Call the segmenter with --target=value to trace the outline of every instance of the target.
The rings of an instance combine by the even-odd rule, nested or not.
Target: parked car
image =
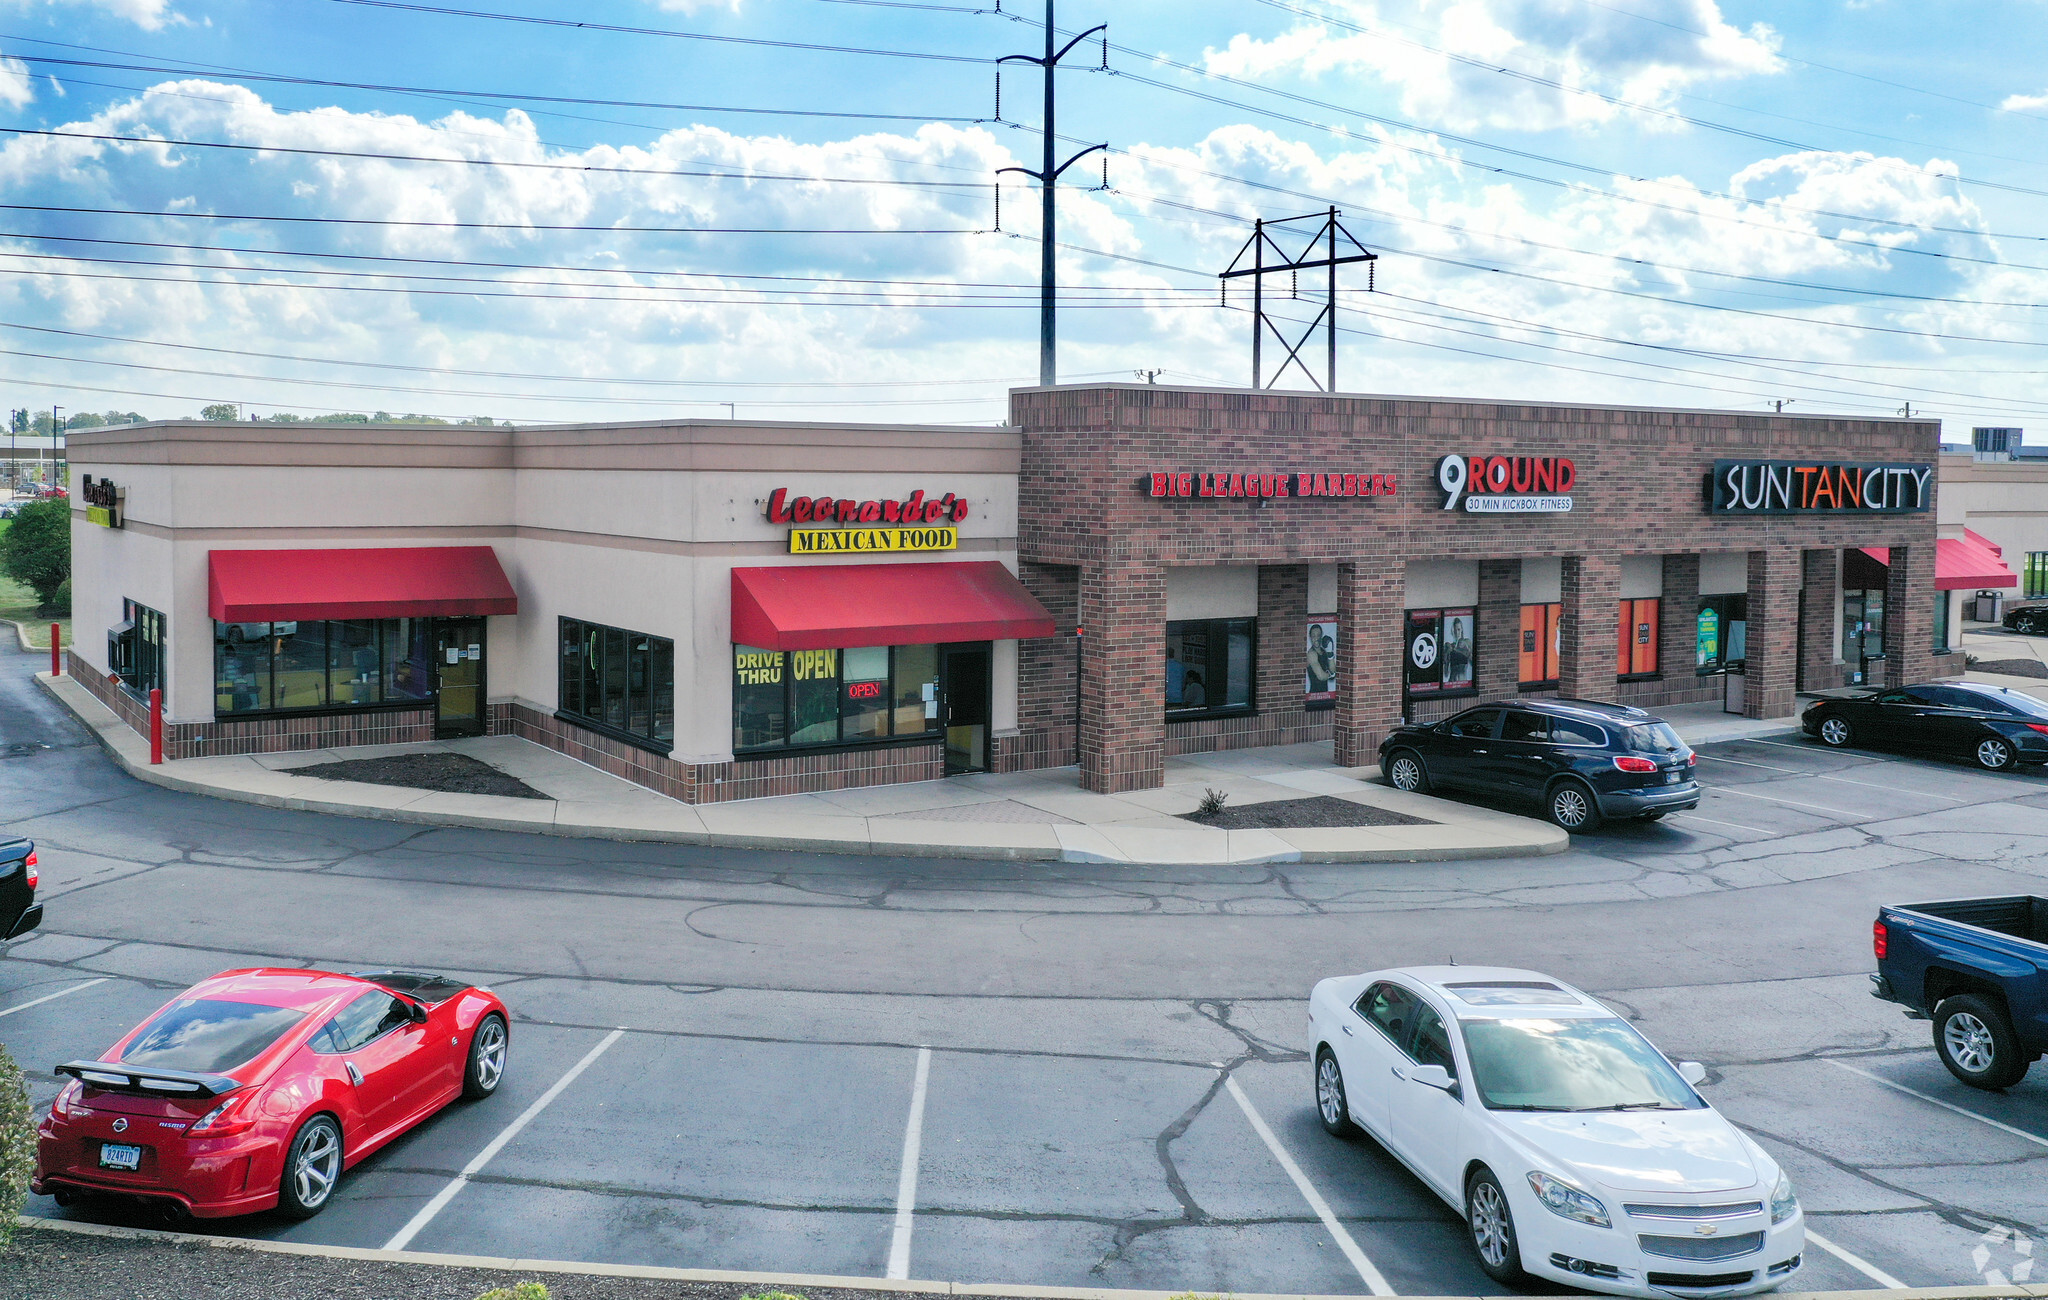
[[[2016,1085],[2048,1049],[2048,986],[2041,973],[2048,970],[2048,898],[2037,896],[1992,896],[1882,907],[1873,928],[1873,949],[1879,970],[1872,977],[1875,997],[1901,1005],[1909,1017],[1931,1020],[1934,1049],[1953,1076],[1972,1087],[1994,1090]]]
[[[2001,622],[2006,629],[2028,634],[2048,633],[2048,605],[2036,605],[2006,609]]]
[[[39,866],[34,842],[27,839],[0,839],[0,940],[16,938],[38,928],[43,916],[43,906],[34,900],[39,883]]]
[[[1672,1063],[1613,1010],[1560,981],[1528,970],[1451,966],[1387,970],[1320,981],[1310,996],[1315,1103],[1325,1130],[1342,1138],[1366,1131],[1465,1219],[1480,1265],[1492,1279],[1512,1287],[1534,1276],[1582,1290],[1645,1297],[1685,1294],[1747,1295],[1777,1287],[1799,1272],[1804,1243],[1803,1216],[1790,1181],[1769,1155],[1710,1106],[1694,1089],[1707,1075],[1697,1062]]]
[[[224,624],[223,636],[231,643],[261,640],[269,636],[288,637],[295,635],[297,628],[296,621],[282,621],[273,623],[257,622],[241,622]]]
[[[1697,807],[1700,798],[1694,753],[1667,723],[1642,710],[1622,705],[1563,699],[1534,699],[1480,705],[1439,723],[1406,725],[1387,736],[1380,746],[1381,770],[1391,785],[1420,794],[1440,787],[1539,802],[1555,824],[1571,832],[1594,832],[1607,818],[1659,819],[1669,812]]]
[[[1856,696],[1816,700],[1803,711],[1800,723],[1807,734],[1832,747],[1870,746],[1968,757],[1986,770],[1999,771],[2048,761],[2048,703],[2021,691],[1956,680],[1873,691]]]
[[[327,1205],[343,1171],[459,1098],[492,1096],[502,1080],[509,1048],[509,1015],[491,991],[444,977],[410,972],[339,973],[297,969],[250,969],[224,972],[183,992],[101,1056],[56,1066],[55,1074],[69,1077],[41,1124],[33,1189],[66,1205],[90,1193],[143,1199],[180,1214],[217,1218],[275,1208],[289,1217],[308,1218]]]
[[[17,515],[21,506],[24,502],[13,500],[0,500],[0,519],[10,519]]]

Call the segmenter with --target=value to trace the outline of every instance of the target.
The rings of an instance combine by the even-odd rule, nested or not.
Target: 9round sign
[[[1436,465],[1436,479],[1445,496],[1443,510],[1463,509],[1467,513],[1567,513],[1573,509],[1573,498],[1569,495],[1577,477],[1573,460],[1563,457],[1445,455]]]

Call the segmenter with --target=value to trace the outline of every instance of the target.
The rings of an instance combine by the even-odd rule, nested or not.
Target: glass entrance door
[[[986,643],[941,647],[946,745],[946,762],[948,773],[986,771],[988,767],[988,744],[991,721],[991,647]]]
[[[436,738],[452,738],[483,735],[486,729],[485,700],[486,685],[485,624],[482,618],[435,619],[433,661],[436,686]]]
[[[1843,595],[1842,633],[1843,637],[1842,658],[1853,674],[1852,684],[1869,684],[1875,675],[1881,677],[1884,658],[1885,589],[1875,588],[1863,590],[1845,590]]]

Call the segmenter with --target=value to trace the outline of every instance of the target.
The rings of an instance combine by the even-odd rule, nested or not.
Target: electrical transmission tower
[[[1318,391],[1336,391],[1336,342],[1337,266],[1377,260],[1377,255],[1360,244],[1340,222],[1338,210],[1333,205],[1327,212],[1274,220],[1257,220],[1253,234],[1219,278],[1225,283],[1240,276],[1253,278],[1252,388],[1275,386],[1291,366],[1297,367]],[[1293,277],[1294,297],[1299,298],[1299,272],[1321,268],[1327,270],[1327,295],[1322,308],[1305,324],[1299,337],[1290,343],[1282,326],[1291,323],[1268,316],[1263,288],[1264,276],[1285,271]],[[1327,333],[1327,386],[1317,380],[1300,354],[1320,325]],[[1282,236],[1301,233],[1291,222],[1322,221],[1297,254],[1291,256],[1274,238],[1273,229],[1283,227]],[[1287,354],[1268,384],[1262,382],[1262,341],[1269,330]],[[1266,257],[1269,249],[1278,260],[1268,264]],[[1348,250],[1340,256],[1339,236]],[[1319,244],[1325,247],[1321,254],[1315,253]],[[1368,290],[1372,288],[1370,266]]]
[[[1057,383],[1056,274],[1055,198],[1057,178],[1087,154],[1108,149],[1106,144],[1090,145],[1055,167],[1055,70],[1062,59],[1087,37],[1106,30],[1106,23],[1084,31],[1055,51],[1054,2],[1046,0],[1045,55],[1008,55],[998,60],[998,65],[1013,61],[1036,64],[1043,69],[1043,138],[1042,169],[1036,170],[1020,167],[1001,168],[998,173],[1016,171],[1040,182],[1042,194],[1041,255],[1040,386],[1052,386]],[[998,80],[998,105],[1000,101],[1000,84]],[[1103,58],[1106,67],[1106,43]]]

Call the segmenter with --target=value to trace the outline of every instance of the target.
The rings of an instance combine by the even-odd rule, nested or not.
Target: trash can
[[[1975,607],[1973,617],[1975,621],[1995,623],[2000,622],[2002,617],[2002,593],[1991,591],[1979,591],[1974,600]]]

